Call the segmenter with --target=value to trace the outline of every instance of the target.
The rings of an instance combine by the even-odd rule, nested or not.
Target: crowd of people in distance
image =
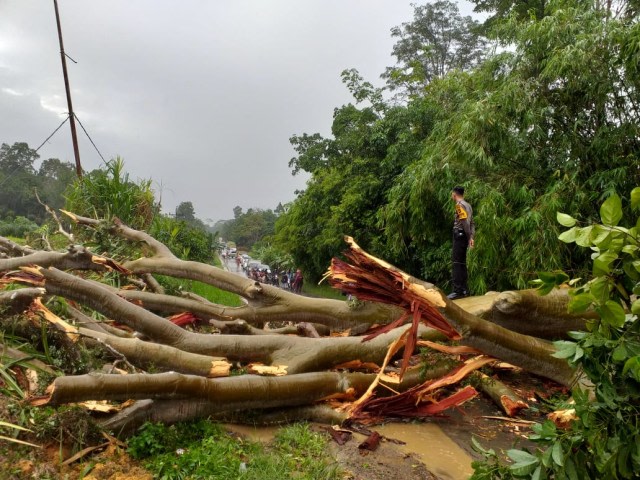
[[[294,273],[292,270],[272,271],[266,268],[253,267],[245,269],[248,277],[262,283],[273,285],[283,289],[292,291],[295,293],[301,293],[304,279],[301,270],[297,269]]]
[[[304,280],[303,275],[300,269],[294,270],[278,270],[272,271],[269,266],[259,263],[259,261],[253,260],[246,254],[241,255],[234,249],[223,248],[220,253],[222,260],[227,266],[235,264],[235,272],[244,271],[247,277],[262,283],[273,285],[299,294],[302,290]]]

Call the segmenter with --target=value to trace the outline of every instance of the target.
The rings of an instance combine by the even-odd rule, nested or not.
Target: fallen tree
[[[32,398],[33,405],[57,404],[90,400],[143,400],[105,420],[105,425],[123,430],[151,414],[167,422],[246,409],[261,409],[305,406],[335,396],[351,401],[377,387],[376,399],[371,400],[379,411],[436,413],[449,406],[462,403],[478,393],[470,387],[454,394],[432,394],[412,406],[381,408],[382,395],[412,387],[418,392],[432,391],[433,385],[420,386],[416,374],[401,379],[421,340],[454,340],[465,346],[450,350],[459,367],[450,374],[458,380],[460,368],[470,375],[474,369],[463,369],[460,357],[479,352],[567,386],[574,384],[577,375],[564,360],[553,357],[554,345],[542,338],[557,337],[584,324],[585,318],[566,314],[566,294],[542,297],[531,291],[505,293],[452,302],[435,286],[412,277],[363,251],[349,237],[346,261],[334,259],[328,275],[329,283],[361,300],[355,304],[342,301],[305,297],[254,281],[210,265],[179,259],[164,245],[142,231],[133,230],[116,219],[111,223],[65,213],[82,228],[104,229],[140,248],[143,257],[114,259],[95,254],[81,245],[72,245],[64,252],[35,250],[0,238],[0,271],[5,285],[20,284],[27,287],[0,293],[0,302],[16,312],[30,305],[30,312],[68,334],[97,344],[122,357],[140,373],[150,366],[165,373],[96,374],[58,377],[43,396]],[[195,295],[168,295],[153,275],[199,281],[241,296],[246,303],[238,308],[218,305]],[[496,381],[496,388],[483,376],[481,386],[508,414],[524,407],[516,395]],[[71,305],[53,314],[39,299],[59,298]],[[208,329],[193,332],[175,324],[176,316],[185,321],[201,321]],[[398,377],[387,366],[395,354],[405,349]],[[270,329],[263,326],[269,322],[286,322],[285,327]],[[228,376],[232,368],[254,374],[220,378]],[[447,377],[450,367],[435,370],[440,377]],[[354,372],[364,364],[371,374]],[[360,399],[356,415],[367,401]],[[478,363],[476,368],[491,362],[491,358]]]

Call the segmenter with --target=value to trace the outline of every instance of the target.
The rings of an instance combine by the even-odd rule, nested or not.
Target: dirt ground
[[[392,443],[382,442],[377,450],[373,452],[359,450],[357,441],[352,440],[341,447],[332,441],[331,446],[331,452],[344,471],[344,480],[384,480],[395,479],[435,480],[437,479],[415,455],[401,452],[399,448]]]
[[[368,427],[387,438],[399,440],[399,443],[383,440],[378,449],[372,452],[360,450],[357,446],[367,437],[357,434],[343,446],[337,445],[327,434],[329,445],[327,453],[335,457],[345,473],[345,480],[385,480],[391,478],[425,480],[456,480],[468,478],[471,460],[479,457],[471,448],[471,435],[475,436],[480,443],[499,452],[515,447],[531,445],[526,438],[530,428],[527,424],[493,419],[487,417],[502,417],[503,413],[487,398],[480,396],[459,409],[450,411],[447,416],[430,418],[423,422],[411,421]],[[145,480],[153,478],[140,464],[127,455],[123,448],[113,444],[86,456],[83,460],[66,467],[60,466],[60,459],[67,459],[73,454],[68,448],[58,443],[49,443],[39,450],[0,442],[0,480],[45,479],[129,480],[138,479]],[[537,377],[503,374],[500,378],[514,389],[535,408],[521,412],[519,418],[528,421],[540,421],[545,419],[540,407],[545,395],[562,393],[558,386]],[[275,430],[272,426],[266,431],[258,432],[260,439],[248,434],[249,439],[269,442]],[[0,395],[0,418],[5,419],[7,412],[5,398]],[[323,431],[324,427],[317,426],[318,431]],[[30,440],[39,443],[35,438]]]

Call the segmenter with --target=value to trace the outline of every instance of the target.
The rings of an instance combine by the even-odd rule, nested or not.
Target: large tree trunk
[[[347,372],[354,364],[384,365],[405,345],[404,362],[415,352],[417,336],[433,340],[443,338],[443,334],[481,352],[568,386],[574,382],[575,374],[566,361],[552,357],[554,346],[544,338],[556,337],[584,325],[585,320],[566,314],[567,296],[563,291],[544,298],[531,291],[502,293],[452,302],[435,286],[412,277],[363,251],[349,238],[348,263],[334,259],[329,277],[331,284],[366,301],[355,308],[343,301],[304,297],[227,272],[210,265],[178,259],[164,245],[143,232],[134,230],[116,220],[111,227],[113,233],[133,242],[141,242],[152,256],[120,262],[92,253],[82,246],[72,246],[65,253],[37,251],[0,238],[0,272],[8,272],[3,281],[27,284],[30,288],[0,293],[0,302],[19,312],[40,296],[60,296],[132,329],[143,340],[70,307],[65,316],[76,324],[72,332],[101,343],[143,369],[148,363],[168,373],[153,374],[67,376],[56,379],[45,398],[35,399],[34,404],[57,404],[87,400],[144,400],[106,424],[117,428],[146,417],[169,421],[238,410],[306,406],[332,394],[360,394],[373,384],[399,391],[400,387],[370,374]],[[225,307],[195,296],[177,297],[165,293],[152,274],[200,281],[242,296],[247,301],[243,307]],[[160,315],[185,312],[210,321],[224,334],[197,333],[182,328]],[[132,285],[119,290],[72,271],[113,272]],[[227,375],[232,362],[281,377],[263,377],[252,375],[224,378],[206,378]],[[363,331],[373,324],[379,327],[367,336],[320,336],[332,330],[351,328],[352,332]],[[292,326],[270,331],[255,327],[269,321],[303,323],[303,329]],[[74,221],[89,228],[104,225],[98,221],[68,214]],[[58,326],[66,324],[49,312],[49,320]],[[346,372],[326,371],[336,367],[344,368]],[[36,303],[31,312],[45,307]],[[410,332],[401,324],[411,322]]]

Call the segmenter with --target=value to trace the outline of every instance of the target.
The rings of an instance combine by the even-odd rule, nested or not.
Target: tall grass
[[[98,218],[106,218],[117,217],[130,226],[137,229],[147,229],[151,224],[155,215],[159,210],[159,206],[156,202],[151,187],[151,180],[147,179],[135,181],[131,180],[128,173],[124,172],[124,162],[122,158],[118,157],[106,162],[103,168],[94,170],[74,182],[66,191],[66,209],[83,216]]]

